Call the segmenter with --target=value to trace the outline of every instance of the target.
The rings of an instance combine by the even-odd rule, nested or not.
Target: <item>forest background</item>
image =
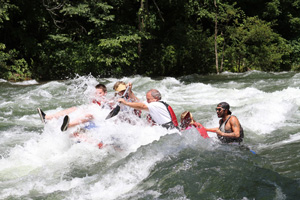
[[[63,79],[74,76],[90,74],[94,76],[109,77],[128,76],[137,74],[154,77],[159,76],[179,76],[191,74],[198,74],[219,73],[223,71],[242,72],[249,70],[274,71],[299,71],[300,67],[300,0],[162,0],[21,0],[1,0],[0,5],[0,78],[16,81],[30,79],[44,80]]]

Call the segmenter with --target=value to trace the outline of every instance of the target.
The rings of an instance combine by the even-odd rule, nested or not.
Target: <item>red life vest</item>
[[[178,127],[178,123],[177,118],[171,106],[166,103],[162,101],[159,101],[165,105],[171,117],[173,123],[175,127]]]
[[[107,107],[108,105],[110,109],[112,109],[112,105],[108,103],[107,103],[104,101],[99,101],[95,99],[92,101],[92,103],[97,104],[102,108],[104,108],[105,104]],[[101,104],[104,103],[103,105]]]
[[[209,137],[206,130],[203,125],[197,122],[194,122],[193,125],[198,131],[203,138],[209,138]]]
[[[101,106],[101,102],[97,101],[98,100],[93,100],[92,103],[95,103],[99,105],[100,106]]]

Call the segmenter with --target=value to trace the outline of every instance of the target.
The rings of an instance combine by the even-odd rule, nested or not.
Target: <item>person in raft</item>
[[[119,97],[123,96],[124,93],[127,87],[129,87],[127,94],[124,97],[125,100],[129,102],[138,102],[140,101],[135,95],[132,90],[132,83],[130,83],[126,84],[126,83],[122,81],[118,81],[114,84],[113,88],[115,91],[115,97]],[[133,113],[136,115],[140,118],[141,116],[141,110],[133,109]],[[121,111],[124,112],[130,112],[130,110],[125,106],[121,106]]]
[[[244,134],[243,129],[239,121],[236,116],[231,115],[232,113],[230,110],[230,105],[226,102],[222,102],[217,105],[216,109],[217,115],[220,119],[218,128],[206,128],[206,131],[215,132],[222,143],[234,143],[239,144],[243,142]]]
[[[159,91],[155,89],[150,89],[146,94],[147,103],[139,102],[129,102],[122,98],[121,97],[118,101],[123,104],[138,110],[144,110],[149,112],[149,114],[147,117],[148,121],[152,123],[154,125],[160,125],[168,129],[176,128],[179,129],[178,126],[178,122],[175,114],[172,108],[166,103],[162,101],[161,100],[161,95]]]
[[[193,128],[191,127],[195,127],[203,138],[209,138],[209,137],[205,128],[202,124],[199,123],[194,120],[192,114],[188,111],[184,111],[181,115],[181,126],[180,124],[181,130],[187,130]]]
[[[61,127],[61,131],[65,131],[69,128],[81,124],[88,122],[89,122],[94,118],[92,114],[85,114],[81,117],[74,120],[70,122],[70,120],[68,114],[69,114],[77,110],[79,108],[75,107],[73,107],[63,110],[51,115],[47,115],[39,108],[37,108],[38,112],[43,123],[46,123],[46,120],[51,120],[55,118],[57,119],[58,118],[62,116],[65,116]],[[96,91],[95,94],[95,98],[92,102],[99,105],[99,106],[103,107],[106,102],[105,97],[107,93],[107,89],[105,85],[101,84],[97,84],[95,87]]]

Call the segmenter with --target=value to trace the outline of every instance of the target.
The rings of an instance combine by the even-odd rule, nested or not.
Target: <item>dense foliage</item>
[[[126,76],[136,74],[152,76],[177,76],[196,73],[200,74],[221,72],[225,70],[235,72],[242,72],[248,70],[279,71],[300,69],[300,0],[245,0],[241,1],[227,0],[159,0],[110,0],[106,1],[90,0],[45,0],[39,1],[1,0],[0,5],[0,78],[15,80],[23,80],[28,78],[43,79],[63,79],[77,74],[81,75],[90,74],[97,76]]]

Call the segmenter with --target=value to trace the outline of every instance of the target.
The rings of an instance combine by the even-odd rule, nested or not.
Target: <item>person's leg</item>
[[[71,121],[68,125],[68,128],[73,127],[80,124],[88,122],[94,118],[92,114],[85,114],[84,117],[81,117]]]
[[[75,111],[77,108],[78,107],[73,107],[63,110],[51,115],[45,115],[45,119],[48,120],[50,120],[54,118],[58,118],[62,116],[64,116],[70,114],[70,113]]]

